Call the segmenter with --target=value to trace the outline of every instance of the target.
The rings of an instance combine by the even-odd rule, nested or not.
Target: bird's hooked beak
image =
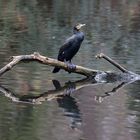
[[[79,30],[84,26],[87,24],[79,24],[75,27]]]
[[[87,24],[81,24],[81,27],[85,26]]]

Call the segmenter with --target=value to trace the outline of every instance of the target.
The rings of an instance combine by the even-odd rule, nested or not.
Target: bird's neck
[[[74,29],[73,32],[75,34],[79,33],[81,31]]]

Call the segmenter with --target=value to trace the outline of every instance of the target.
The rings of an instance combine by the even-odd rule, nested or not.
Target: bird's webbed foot
[[[70,72],[75,71],[76,67],[76,65],[71,63],[68,63],[67,68],[68,66],[69,73],[72,73]]]
[[[68,62],[66,63],[68,70],[68,71],[70,74],[73,70],[74,72],[76,68],[76,65],[70,62]]]

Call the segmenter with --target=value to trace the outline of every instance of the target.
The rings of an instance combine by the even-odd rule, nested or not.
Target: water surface
[[[91,140],[140,140],[140,110],[139,81],[132,83],[128,85],[120,82],[112,83],[93,84],[79,89],[73,92],[75,86],[79,86],[79,80],[83,79],[83,76],[75,74],[69,74],[62,70],[59,74],[51,74],[53,68],[33,62],[34,63],[21,63],[2,76],[0,80],[1,89],[0,104],[0,140],[44,140],[48,139],[53,140],[78,140],[82,139]],[[0,68],[9,62],[9,57],[15,55],[30,54],[36,51],[44,55],[51,57],[56,58],[59,49],[64,40],[72,34],[72,26],[80,22],[88,25],[82,30],[85,34],[85,39],[78,53],[73,60],[73,63],[94,69],[119,71],[104,60],[96,60],[94,56],[98,53],[102,52],[109,56],[130,70],[139,74],[140,62],[139,63],[140,45],[140,0],[135,0],[131,1],[127,0],[107,0],[103,1],[99,0],[68,0],[34,0],[30,1],[0,0]],[[53,99],[49,101],[41,101],[41,104],[34,104],[19,102],[15,102],[5,96],[7,92],[17,96],[26,95],[37,96],[41,94],[50,93],[54,92],[57,93],[52,80],[57,80],[61,86],[65,94]],[[118,87],[115,93],[112,92],[115,87]]]

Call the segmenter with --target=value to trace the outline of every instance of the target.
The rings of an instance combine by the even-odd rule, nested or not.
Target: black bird
[[[65,42],[62,46],[59,51],[58,58],[56,58],[60,61],[64,62],[68,61],[69,62],[68,67],[68,68],[72,70],[73,69],[75,69],[75,65],[71,63],[71,60],[75,55],[78,51],[82,42],[84,39],[84,33],[80,31],[81,27],[85,26],[85,24],[76,24],[78,25],[74,26],[73,31],[73,35],[65,41]],[[55,67],[53,71],[53,73],[55,73],[59,72],[60,68],[59,67]]]

